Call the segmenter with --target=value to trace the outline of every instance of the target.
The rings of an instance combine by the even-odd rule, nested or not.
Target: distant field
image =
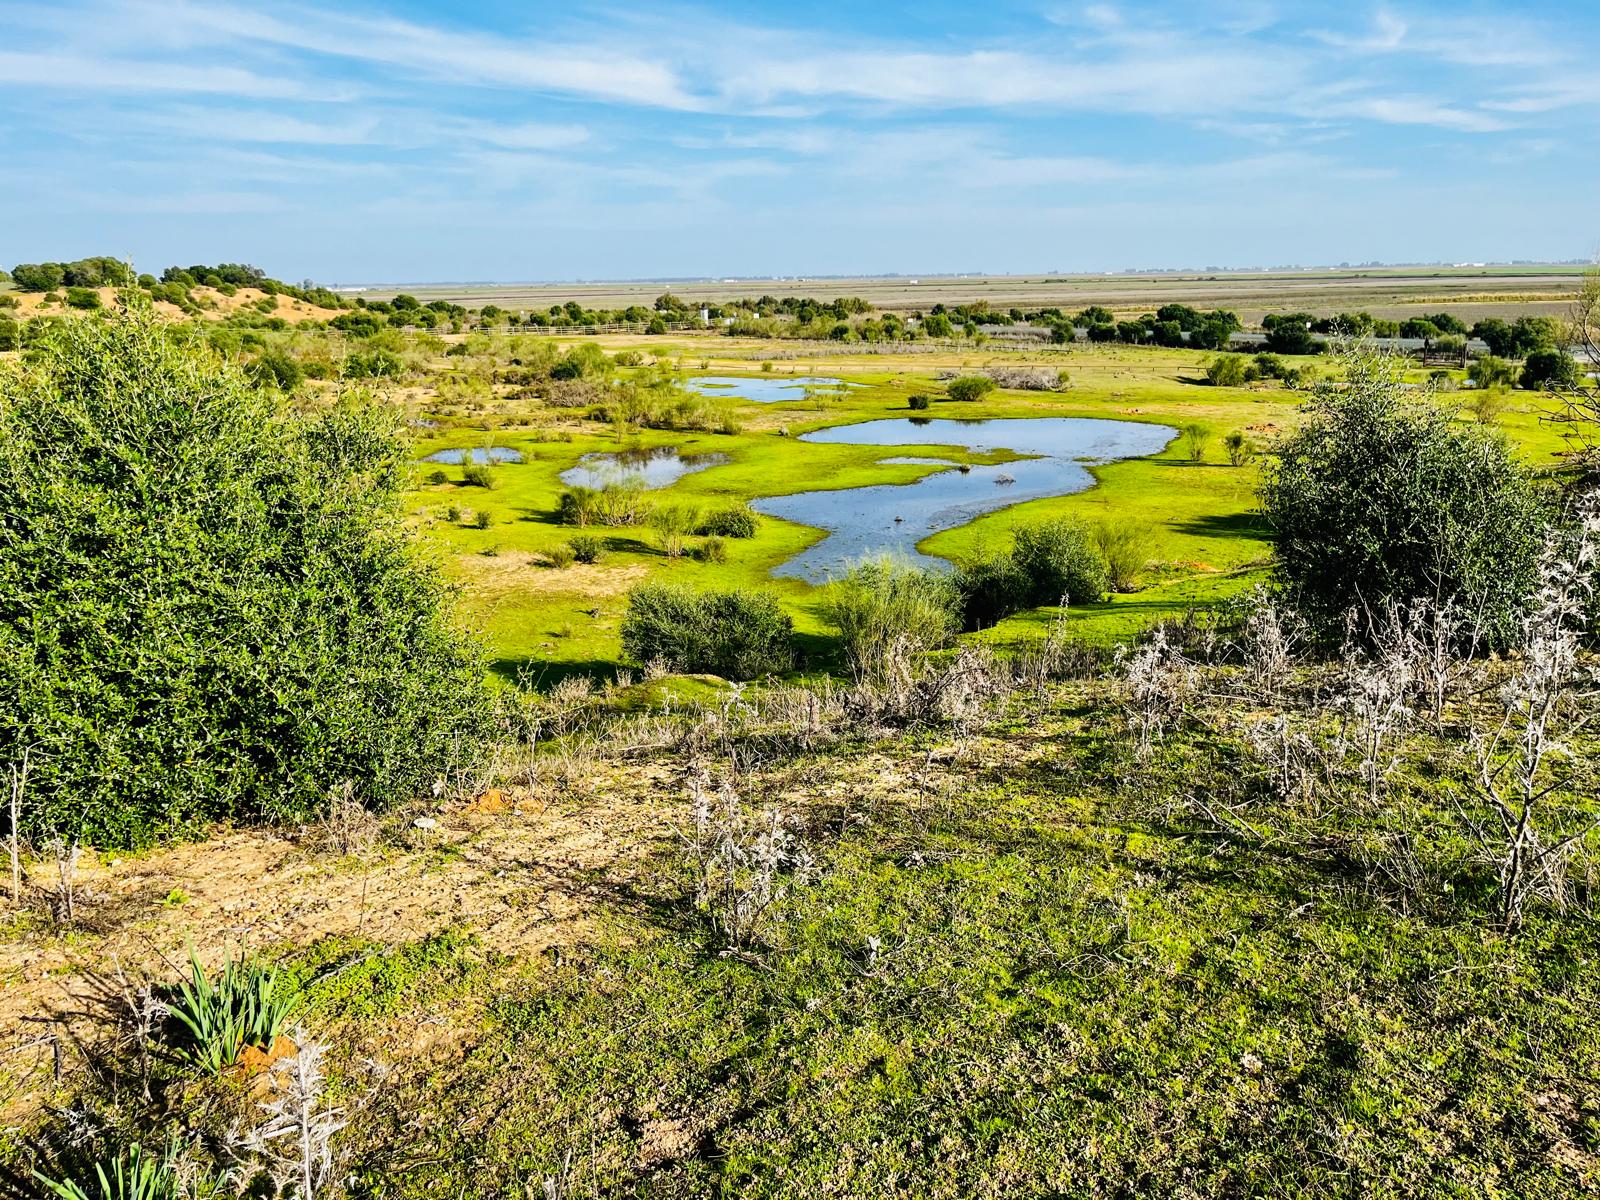
[[[647,304],[666,290],[689,300],[717,301],[764,294],[820,297],[861,296],[880,309],[904,310],[985,300],[994,308],[1049,306],[1077,309],[1100,303],[1121,315],[1135,315],[1174,301],[1202,308],[1228,307],[1252,325],[1268,312],[1304,310],[1319,314],[1358,309],[1389,317],[1417,316],[1419,306],[1445,306],[1469,322],[1489,316],[1562,315],[1574,297],[1583,268],[1572,266],[1513,266],[1344,269],[1250,273],[981,276],[912,278],[859,277],[683,282],[407,285],[402,288],[373,288],[363,294],[377,300],[405,290],[423,300],[445,299],[475,307],[491,302],[512,309],[544,308],[571,300],[595,309]]]

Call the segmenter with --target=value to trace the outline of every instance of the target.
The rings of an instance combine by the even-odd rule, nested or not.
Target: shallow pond
[[[733,397],[763,403],[804,400],[806,388],[823,391],[830,396],[837,397],[855,385],[838,378],[809,376],[731,377],[717,376],[703,376],[686,381],[685,386],[690,390],[704,395]]]
[[[728,456],[720,453],[682,453],[675,447],[655,447],[644,449],[587,454],[582,457],[577,465],[562,473],[561,481],[569,486],[599,488],[628,479],[639,479],[647,489],[665,487],[690,473],[728,462]]]
[[[964,421],[939,418],[892,418],[834,427],[805,434],[800,440],[818,443],[915,447],[919,452],[937,446],[957,446],[975,452],[1004,450],[1029,457],[993,466],[975,465],[935,472],[912,484],[871,486],[757,499],[752,506],[762,513],[827,530],[824,540],[777,567],[773,573],[818,583],[835,578],[861,559],[886,553],[947,570],[947,561],[919,553],[915,544],[935,532],[963,525],[982,515],[1020,502],[1084,491],[1095,482],[1086,466],[1158,453],[1176,436],[1176,430],[1160,425],[1100,419],[1056,417]],[[882,462],[930,461],[923,452],[915,458],[895,457]]]
[[[425,457],[422,461],[444,464],[461,464],[470,461],[476,464],[520,463],[524,460],[521,452],[508,447],[493,446],[484,448],[440,450]]]

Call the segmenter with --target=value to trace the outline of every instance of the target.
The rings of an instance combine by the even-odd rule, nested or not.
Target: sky
[[[594,4],[540,0],[297,4],[243,0],[0,0],[0,264],[114,253],[151,272],[176,263],[246,261],[279,278],[336,284],[804,275],[1081,272],[1135,268],[1592,258],[1600,249],[1600,5],[1587,0],[1381,4],[1282,0],[988,3]]]

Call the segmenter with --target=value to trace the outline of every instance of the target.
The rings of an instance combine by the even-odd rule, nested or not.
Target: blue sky
[[[661,4],[505,3],[263,3],[256,0],[0,0],[0,263],[114,252],[147,269],[194,261],[250,261],[283,278],[344,282],[975,271],[1113,270],[1127,267],[1591,257],[1600,247],[1600,4],[1574,2],[1369,4],[1244,0],[1180,3]]]

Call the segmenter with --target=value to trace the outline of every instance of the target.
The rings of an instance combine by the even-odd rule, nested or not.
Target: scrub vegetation
[[[139,300],[48,321],[0,364],[0,742],[11,886],[0,944],[0,1170],[16,1195],[76,1197],[1171,1196],[1570,1196],[1600,1187],[1600,912],[1598,400],[1583,369],[1519,389],[1508,372],[1392,355],[1338,341],[1351,314],[1288,314],[1262,357],[1217,357],[1226,312],[1174,304],[1140,319],[1083,309],[1093,340],[1068,340],[1077,316],[1004,315],[1047,330],[1027,348],[994,349],[973,305],[920,314],[939,336],[867,338],[868,305],[778,301],[732,319],[779,322],[784,335],[671,337],[693,304],[666,296],[645,329],[582,340],[505,330],[504,312],[447,318],[489,329],[405,333],[389,319],[425,309],[348,304],[334,333],[164,321]],[[928,561],[867,558],[818,587],[771,574],[819,533],[758,512],[762,497],[1004,467],[1011,451],[805,442],[808,430],[905,417],[1067,416],[1154,422],[1174,432],[1156,455],[1087,465],[1093,488],[1015,504],[923,539]],[[792,374],[847,380],[762,404],[692,379]],[[1579,304],[1579,345],[1597,349],[1599,281]]]

